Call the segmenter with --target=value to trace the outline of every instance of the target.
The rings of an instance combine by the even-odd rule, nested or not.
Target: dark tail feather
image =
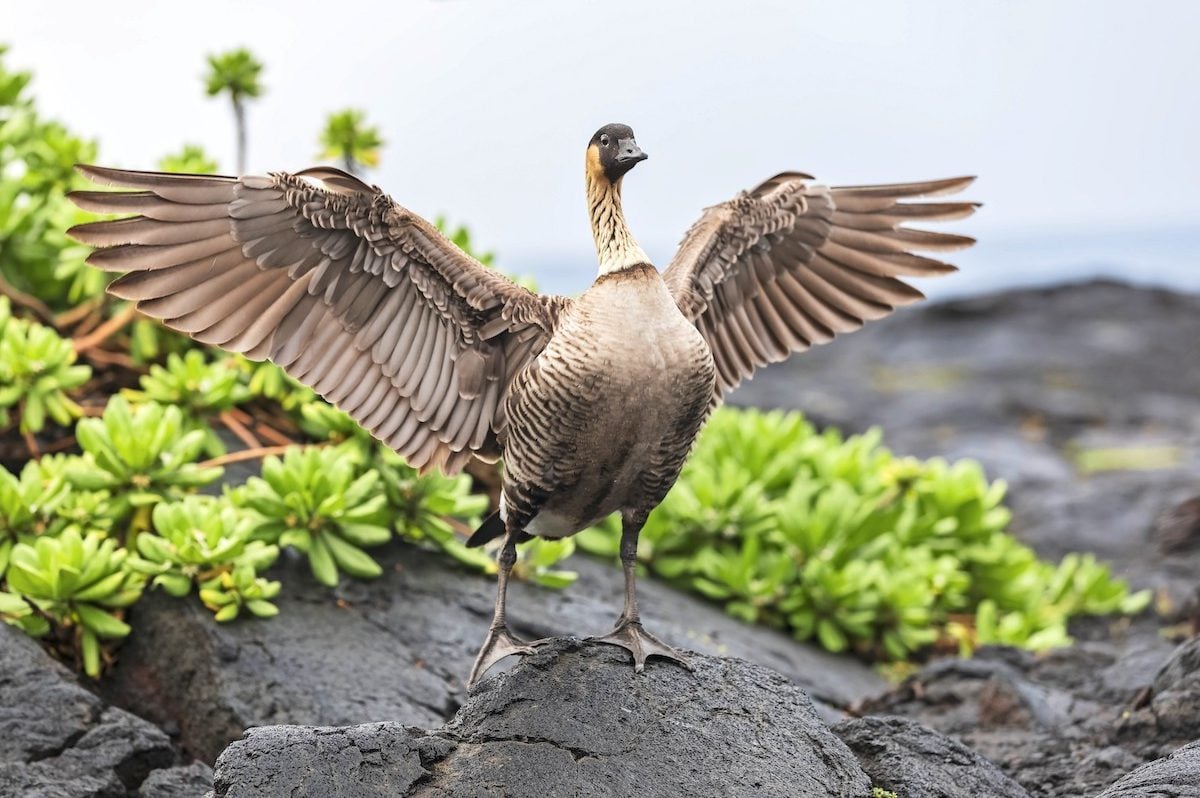
[[[492,540],[505,535],[505,523],[501,519],[498,510],[487,517],[466,542],[466,547],[476,547],[481,546]]]

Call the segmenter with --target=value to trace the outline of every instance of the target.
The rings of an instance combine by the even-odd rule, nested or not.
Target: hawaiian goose
[[[506,462],[500,508],[469,541],[474,545],[504,535],[493,621],[469,677],[472,684],[497,660],[535,646],[512,635],[505,622],[505,589],[519,543],[531,536],[566,537],[617,511],[624,522],[620,551],[626,582],[624,608],[614,630],[597,640],[628,648],[639,672],[652,654],[687,664],[681,654],[641,628],[634,573],[639,530],[675,481],[702,424],[723,397],[757,368],[849,332],[923,296],[898,277],[940,275],[955,268],[910,250],[953,250],[972,244],[968,237],[910,229],[904,223],[966,218],[977,205],[967,202],[909,203],[909,198],[954,193],[971,183],[971,177],[893,185],[829,188],[800,173],[782,173],[702,214],[664,273],[659,274],[631,234],[621,209],[622,179],[645,156],[627,125],[603,126],[586,150],[586,196],[599,263],[599,277],[578,299],[539,295],[524,289],[455,248],[432,224],[346,173],[327,167],[241,178],[137,172],[87,166],[80,169],[95,182],[135,189],[123,192],[76,192],[73,200],[87,211],[138,215],[73,227],[75,239],[98,248],[88,261],[105,270],[128,272],[108,289],[175,330],[256,360],[269,359],[336,405],[418,468],[457,472],[473,457]]]

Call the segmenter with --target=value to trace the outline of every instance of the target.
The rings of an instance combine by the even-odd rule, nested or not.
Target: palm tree
[[[237,134],[237,169],[239,174],[245,173],[246,136],[245,113],[245,99],[259,96],[263,89],[259,79],[263,66],[248,49],[240,48],[223,53],[207,55],[209,71],[205,77],[205,90],[209,97],[228,92],[233,107]]]
[[[373,167],[379,164],[379,149],[384,144],[377,127],[365,125],[365,112],[355,109],[346,109],[328,115],[325,129],[321,132],[320,142],[323,148],[319,157],[339,160],[347,172],[356,173],[363,167]]]

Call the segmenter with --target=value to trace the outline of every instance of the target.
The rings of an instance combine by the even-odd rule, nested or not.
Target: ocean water
[[[931,296],[958,296],[1017,287],[1034,286],[1104,277],[1143,286],[1162,287],[1200,293],[1200,229],[1199,225],[1148,230],[1102,231],[989,238],[982,235],[976,246],[962,253],[953,253],[961,271],[943,280],[923,283],[922,288]]]
[[[969,250],[946,255],[961,268],[959,272],[943,278],[915,281],[930,298],[958,297],[1020,287],[1029,287],[1097,278],[1116,279],[1142,286],[1167,288],[1200,293],[1200,225],[1136,230],[1107,230],[1013,236],[980,235],[979,243]],[[595,262],[574,257],[501,258],[499,265],[536,278],[540,290],[548,293],[577,294],[595,277]]]

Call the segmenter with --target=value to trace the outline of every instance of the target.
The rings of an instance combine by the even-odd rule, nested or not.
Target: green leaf
[[[391,530],[386,527],[367,524],[349,523],[339,524],[339,529],[344,537],[351,542],[359,546],[376,546],[387,542],[391,537]]]
[[[326,541],[326,536],[314,536],[308,552],[312,574],[317,581],[329,587],[336,586],[338,579],[337,569]]]
[[[382,568],[367,554],[352,544],[334,535],[326,535],[318,537],[316,542],[326,544],[337,564],[351,576],[361,579],[376,578],[382,574]]]
[[[214,615],[214,619],[218,622],[228,622],[236,619],[239,613],[239,605],[236,603],[230,603],[217,610]]]
[[[99,678],[101,671],[99,652],[99,643],[95,634],[90,630],[85,628],[81,633],[80,640],[81,657],[86,675],[94,679]]]
[[[548,571],[534,576],[534,581],[543,586],[556,589],[564,588],[574,583],[578,577],[577,573],[573,571]]]
[[[166,573],[158,576],[154,579],[154,584],[161,587],[170,595],[177,598],[186,596],[191,591],[192,581],[182,574],[172,573]]]
[[[820,619],[817,624],[817,635],[823,647],[832,652],[839,652],[845,650],[847,643],[846,637],[836,625],[827,619]]]
[[[256,616],[262,618],[268,618],[276,616],[279,611],[277,607],[269,601],[261,600],[251,600],[246,603],[246,607]]]
[[[75,607],[82,623],[99,637],[104,638],[122,638],[128,635],[131,630],[129,626],[109,613],[87,604],[80,604]]]
[[[116,571],[95,582],[87,588],[74,592],[74,600],[79,601],[90,602],[99,601],[108,597],[118,591],[128,577],[123,571]]]

